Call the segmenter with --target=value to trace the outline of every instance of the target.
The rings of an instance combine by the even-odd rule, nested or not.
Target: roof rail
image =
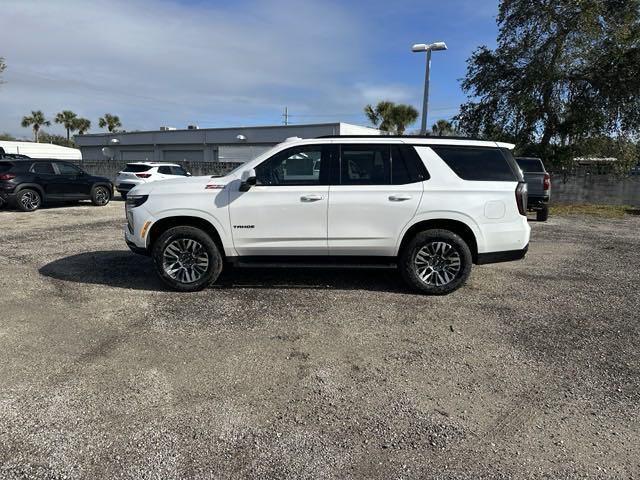
[[[489,141],[493,141],[485,138],[458,136],[446,136],[424,135],[324,135],[315,137],[319,139],[328,138],[376,138],[374,139],[388,138],[420,139],[430,139],[453,140]]]

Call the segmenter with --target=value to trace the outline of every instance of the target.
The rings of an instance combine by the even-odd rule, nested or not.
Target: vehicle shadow
[[[269,289],[329,289],[378,291],[404,293],[411,293],[402,281],[398,272],[393,269],[359,269],[347,268],[333,269],[309,268],[226,268],[212,288],[221,289],[252,288]],[[80,283],[102,285],[120,288],[151,291],[166,291],[170,290],[156,277],[153,264],[150,258],[122,250],[87,252],[62,258],[46,264],[38,270],[41,275],[55,279]]]

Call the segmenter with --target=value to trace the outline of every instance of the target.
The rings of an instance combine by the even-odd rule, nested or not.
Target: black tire
[[[189,226],[178,226],[165,231],[155,242],[152,248],[152,255],[156,271],[161,280],[173,290],[185,292],[190,292],[202,290],[216,281],[223,269],[223,260],[219,249],[211,237],[203,231],[197,228]],[[191,263],[190,268],[184,267],[179,260],[180,256],[174,253],[181,248],[185,251],[179,255],[191,253],[191,257],[185,260]],[[203,254],[206,254],[207,263],[205,268],[198,260],[204,259]],[[187,281],[188,276],[200,274],[196,280]],[[193,244],[191,240],[199,245],[191,248]]]
[[[544,206],[541,210],[536,211],[536,220],[542,222],[547,221],[549,212],[548,210],[548,206]]]
[[[120,193],[122,200],[125,200],[126,202],[127,194],[127,193],[120,192]]]
[[[111,190],[107,187],[103,185],[99,185],[92,188],[91,194],[91,201],[93,205],[98,206],[106,206],[111,199]]]
[[[399,262],[399,268],[404,281],[412,288],[426,294],[433,295],[443,295],[454,291],[463,285],[469,277],[472,265],[472,255],[468,245],[460,236],[448,230],[434,229],[419,232],[408,242],[400,253]]]
[[[16,197],[15,202],[16,206],[20,211],[27,212],[32,212],[38,209],[42,204],[42,196],[37,190],[29,188],[24,189],[20,190]]]

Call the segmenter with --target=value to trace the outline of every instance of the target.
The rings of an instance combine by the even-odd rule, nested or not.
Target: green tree
[[[456,133],[456,129],[452,122],[445,120],[441,119],[434,124],[431,129],[433,134],[439,136],[450,136]]]
[[[398,104],[388,101],[381,101],[374,107],[369,104],[365,106],[364,113],[372,124],[381,130],[399,135],[404,134],[406,128],[418,119],[418,112],[413,106],[402,104]]]
[[[15,141],[16,139],[14,136],[8,133],[0,133],[0,140],[11,141]]]
[[[458,118],[461,129],[467,133],[512,140],[520,144],[538,142],[544,152],[552,145],[573,145],[590,136],[635,136],[640,130],[640,9],[640,0],[501,0],[497,20],[499,32],[495,51],[483,46],[477,49],[468,60],[466,76],[461,86],[471,99],[462,106]]]
[[[118,116],[117,115],[113,115],[109,113],[105,113],[104,116],[99,118],[99,128],[107,128],[109,132],[113,133],[117,131],[122,125]]]
[[[42,129],[39,133],[40,143],[48,143],[68,147],[75,148],[78,146],[72,140],[68,140],[62,135],[54,134],[50,134]]]
[[[68,142],[70,138],[70,132],[76,130],[77,120],[77,114],[73,112],[68,110],[63,111],[58,113],[54,119],[55,123],[62,124],[66,130],[66,136]]]
[[[50,126],[51,122],[46,119],[42,111],[38,110],[39,111],[32,111],[30,116],[26,116],[22,118],[21,125],[22,127],[27,128],[31,126],[34,133],[34,141],[37,142],[39,141],[39,131],[42,126]]]
[[[91,127],[91,122],[89,119],[83,118],[77,118],[74,123],[75,129],[81,135],[85,134]]]

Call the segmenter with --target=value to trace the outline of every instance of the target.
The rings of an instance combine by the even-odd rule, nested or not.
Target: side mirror
[[[186,172],[186,176],[189,177],[193,175],[189,172]]]
[[[252,187],[250,186],[256,185],[256,174],[255,169],[249,169],[251,170],[246,170],[242,172],[240,180],[241,182],[239,190],[242,191],[247,191]]]

